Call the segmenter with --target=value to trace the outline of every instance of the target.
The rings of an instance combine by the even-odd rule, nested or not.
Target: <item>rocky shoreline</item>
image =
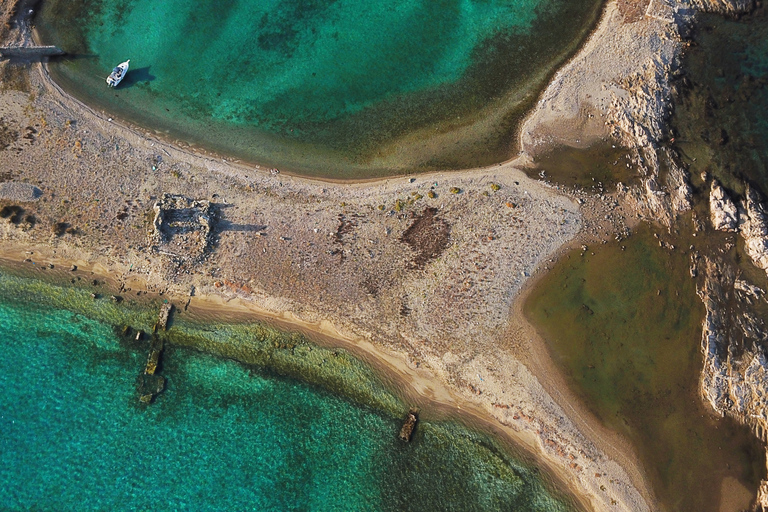
[[[692,0],[688,1],[645,2],[646,16],[655,18],[653,40],[645,48],[654,50],[648,55],[630,44],[634,40],[618,30],[618,65],[615,70],[593,69],[604,45],[598,45],[581,60],[576,60],[558,75],[524,129],[523,146],[532,154],[553,141],[576,146],[587,146],[599,131],[594,123],[584,122],[582,131],[569,131],[570,139],[560,140],[547,131],[547,121],[564,114],[578,121],[586,111],[589,119],[602,120],[613,139],[631,150],[640,181],[638,185],[618,184],[618,198],[640,217],[658,222],[673,232],[681,215],[690,212],[695,236],[708,229],[695,208],[690,176],[669,141],[675,142],[667,125],[674,100],[686,83],[678,78],[685,72],[680,67],[680,57],[687,43],[687,33],[694,26],[696,11],[710,12],[737,18],[753,9],[757,3],[749,0],[721,1]],[[734,240],[713,249],[692,250],[691,276],[696,279],[703,270],[703,282],[698,293],[706,307],[702,336],[703,368],[701,382],[702,397],[717,414],[730,416],[750,427],[759,439],[768,443],[768,418],[765,398],[768,387],[768,354],[765,347],[768,335],[764,319],[767,313],[765,290],[754,284],[720,255],[732,254],[727,259],[732,262],[736,244]],[[733,199],[720,183],[703,174],[702,181],[710,183],[709,204],[710,224],[715,231],[739,233],[745,253],[753,266],[768,273],[768,216],[763,195],[756,187],[746,182],[744,197]],[[768,510],[768,482],[763,481],[754,505],[756,510]],[[606,15],[617,19],[625,13],[618,6],[607,8]],[[574,96],[562,95],[562,89],[573,91]]]

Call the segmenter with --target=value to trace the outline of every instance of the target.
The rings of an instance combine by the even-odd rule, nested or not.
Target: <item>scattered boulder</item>
[[[710,218],[714,229],[722,231],[738,231],[739,221],[738,209],[725,190],[717,180],[713,180],[711,185],[710,200]]]

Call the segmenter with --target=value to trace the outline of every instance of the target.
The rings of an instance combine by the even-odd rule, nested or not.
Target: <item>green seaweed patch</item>
[[[380,494],[385,510],[489,510],[556,511],[577,508],[547,486],[547,481],[533,465],[509,452],[492,437],[455,423],[420,421],[411,444],[397,440],[396,429],[392,430],[391,442],[384,442],[376,454],[376,467],[381,468]],[[407,406],[387,389],[372,369],[344,350],[318,346],[299,333],[284,332],[264,323],[214,324],[188,320],[181,314],[166,333],[166,357],[170,381],[169,396],[179,396],[173,386],[188,380],[179,376],[191,359],[184,352],[193,351],[206,355],[202,361],[211,375],[204,375],[206,385],[217,386],[217,397],[222,406],[248,399],[236,389],[218,386],[233,379],[218,378],[241,370],[213,361],[214,357],[234,360],[249,372],[294,379],[347,399],[391,418],[401,418]],[[61,286],[0,271],[0,308],[13,308],[12,313],[1,315],[9,332],[27,330],[30,310],[40,315],[39,326],[55,326],[57,339],[87,347],[86,367],[101,368],[104,361],[119,360],[140,371],[146,359],[146,342],[134,341],[138,329],[149,331],[157,317],[159,301],[143,303],[91,298],[91,287]],[[160,402],[148,411],[149,415],[162,414],[165,419],[178,417],[171,412],[183,403],[177,399],[164,399],[161,394]],[[187,397],[209,396],[185,387]],[[47,332],[41,331],[36,334],[44,338]],[[6,343],[21,343],[13,338]]]
[[[262,323],[202,325],[176,317],[172,328],[164,334],[168,343],[191,348],[258,367],[265,371],[292,378],[320,387],[360,404],[374,407],[399,418],[408,407],[388,391],[372,370],[345,350],[320,347],[299,333],[284,332]],[[54,307],[112,327],[111,335],[116,337],[130,349],[136,349],[131,340],[139,330],[150,333],[157,318],[160,301],[143,303],[109,300],[109,292],[100,291],[95,300],[91,295],[92,289],[73,286],[61,286],[4,272],[0,276],[0,294],[5,302],[20,304],[38,311]]]
[[[11,302],[38,309],[50,307],[60,309],[65,309],[109,325],[126,326],[149,331],[158,317],[157,305],[142,303],[109,300],[110,293],[99,284],[86,288],[85,282],[82,286],[60,286],[40,280],[16,275],[6,271],[0,271],[0,295],[5,302]],[[93,293],[98,297],[94,300]]]
[[[387,390],[372,370],[345,350],[322,347],[311,342],[302,334],[282,331],[262,323],[207,325],[204,330],[193,322],[176,320],[172,329],[167,332],[167,339],[172,345],[188,347],[253,366],[284,377],[290,377],[327,390],[333,393],[350,399],[359,404],[374,407],[396,417],[400,417],[407,406]]]

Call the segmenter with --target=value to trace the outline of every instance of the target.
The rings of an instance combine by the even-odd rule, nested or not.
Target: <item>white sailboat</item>
[[[113,69],[110,75],[106,79],[106,83],[111,87],[116,87],[120,83],[127,73],[129,66],[130,59],[126,61],[121,63]]]

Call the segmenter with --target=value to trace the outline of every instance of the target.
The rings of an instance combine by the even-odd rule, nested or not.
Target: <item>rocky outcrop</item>
[[[702,374],[701,389],[704,398],[718,414],[724,415],[731,410],[733,402],[730,398],[729,380],[727,363],[728,351],[728,334],[726,325],[724,304],[728,302],[733,285],[734,279],[732,269],[720,265],[707,258],[705,264],[706,277],[704,287],[697,292],[705,306],[706,311],[703,327],[701,348],[704,358],[704,366]]]
[[[746,191],[746,196],[743,203],[744,217],[740,229],[745,242],[745,248],[747,253],[757,267],[768,272],[768,214],[766,210],[764,199],[758,190],[753,187],[748,185]]]
[[[694,8],[702,11],[720,14],[730,16],[734,16],[750,12],[755,6],[755,0],[689,0],[689,4]]]
[[[725,231],[737,231],[739,226],[739,217],[737,207],[717,180],[713,180],[711,185],[710,198],[710,218],[713,226],[716,230]]]
[[[706,308],[701,345],[704,361],[701,382],[701,394],[718,415],[731,417],[750,427],[763,442],[768,442],[768,330],[766,326],[766,295],[764,290],[743,280],[736,279],[734,269],[724,263],[707,258],[705,262],[706,276],[704,286],[698,292]],[[768,482],[762,482],[756,503],[758,507],[768,505]]]
[[[674,150],[666,148],[656,149],[650,146],[645,148],[636,148],[635,165],[643,166],[644,177],[641,186],[626,187],[620,183],[618,191],[623,200],[641,215],[670,228],[678,214],[691,210],[692,206],[692,189],[690,184],[688,171],[678,163],[678,157]],[[667,170],[667,175],[663,178],[659,175],[660,161]]]
[[[606,123],[611,129],[611,135],[624,146],[635,149],[636,153],[633,163],[643,177],[643,186],[633,190],[636,208],[644,215],[670,227],[678,213],[690,210],[692,205],[692,191],[688,173],[673,150],[663,146],[661,142],[668,136],[668,119],[671,113],[672,78],[676,73],[679,66],[678,54],[662,55],[645,62],[638,71],[619,80],[611,92],[612,97]],[[684,25],[689,22],[688,16],[673,9],[666,37],[678,41],[677,23]],[[660,170],[665,167],[668,174],[662,178]]]
[[[764,345],[768,340],[768,330],[759,311],[765,303],[765,291],[745,281],[736,279],[734,270],[727,265],[707,258],[705,262],[706,274],[704,287],[698,293],[706,308],[706,316],[703,324],[702,345],[704,364],[701,386],[703,396],[719,414],[732,416],[753,427],[758,436],[765,440],[768,433],[768,354]]]
[[[763,195],[754,187],[747,183],[745,196],[738,207],[725,190],[717,181],[713,181],[710,194],[710,219],[713,226],[716,230],[738,232],[745,241],[745,251],[756,266],[768,273],[768,212]]]

